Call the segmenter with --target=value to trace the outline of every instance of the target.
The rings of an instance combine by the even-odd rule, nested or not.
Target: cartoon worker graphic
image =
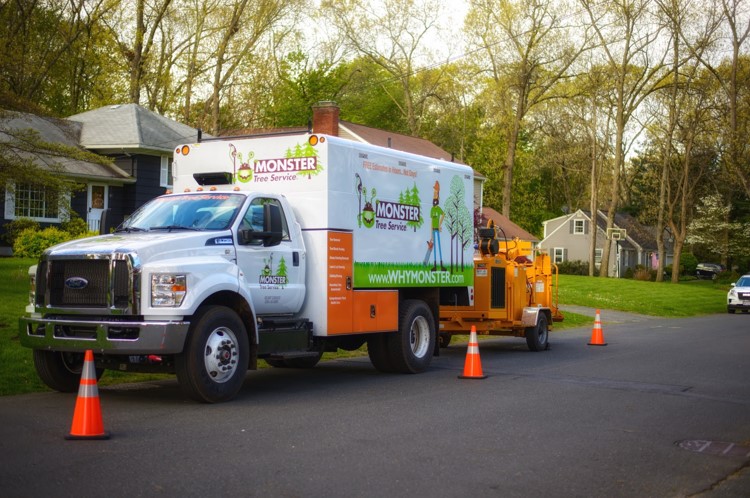
[[[432,227],[433,256],[434,264],[432,271],[437,271],[437,257],[439,252],[440,262],[440,267],[441,271],[447,271],[443,265],[442,252],[440,240],[440,233],[445,215],[439,204],[439,196],[440,186],[437,180],[434,185],[433,194],[433,206],[430,211]]]

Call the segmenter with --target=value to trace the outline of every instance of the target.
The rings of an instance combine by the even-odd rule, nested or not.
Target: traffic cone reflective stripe
[[[593,329],[591,339],[588,345],[597,346],[606,346],[607,344],[604,340],[602,327],[601,322],[600,314],[600,310],[596,310],[595,320]]]
[[[476,327],[472,326],[468,348],[467,347],[467,352],[463,374],[457,377],[461,379],[484,379],[488,377],[483,373],[480,359],[478,341],[476,331]]]
[[[65,439],[108,439],[111,435],[104,430],[99,398],[93,354],[92,350],[86,350],[83,368],[70,434]]]

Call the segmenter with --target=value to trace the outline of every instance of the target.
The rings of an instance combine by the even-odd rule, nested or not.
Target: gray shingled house
[[[658,264],[658,255],[654,228],[640,224],[635,218],[625,213],[617,213],[614,220],[613,229],[607,232],[607,214],[597,210],[596,223],[592,223],[591,212],[579,209],[569,214],[543,222],[544,236],[538,247],[549,252],[555,263],[561,263],[567,261],[579,261],[588,262],[591,237],[596,236],[595,264],[598,270],[604,250],[610,249],[608,274],[613,277],[624,277],[628,269],[635,270],[638,264],[648,269],[656,268]],[[671,241],[665,232],[666,256],[665,265],[672,264]]]
[[[92,199],[102,198],[105,202],[94,205],[90,200],[86,206],[89,225],[92,229],[98,229],[98,209],[110,209],[110,223],[117,224],[139,207],[149,200],[163,193],[172,186],[172,167],[173,151],[178,144],[198,141],[198,130],[164,117],[136,104],[124,104],[104,107],[71,116],[67,119],[81,125],[80,145],[88,150],[112,158],[115,165],[136,181],[129,183],[117,184],[102,182],[90,182],[88,188]]]
[[[14,139],[4,131],[28,129],[35,130],[43,141],[80,147],[111,158],[114,164],[109,167],[83,161],[40,156],[28,156],[37,164],[47,168],[56,163],[65,175],[84,185],[84,190],[73,193],[70,202],[72,210],[89,223],[91,230],[98,230],[102,212],[109,209],[108,225],[114,226],[147,201],[161,194],[171,187],[172,177],[171,169],[173,150],[178,144],[197,141],[197,130],[159,115],[136,104],[123,104],[104,107],[61,119],[47,118],[25,113],[5,112],[0,120],[0,140]],[[43,188],[24,185],[2,188],[4,211],[0,226],[19,217],[33,218],[43,226],[59,224],[65,214],[60,212],[56,203],[50,201]],[[0,254],[10,254],[10,247],[0,245]]]
[[[54,144],[60,144],[71,147],[79,147],[82,124],[62,119],[58,119],[17,112],[3,111],[0,121],[0,140],[11,145],[5,149],[7,154],[14,154],[24,161],[30,161],[40,167],[48,170],[63,171],[67,177],[87,186],[85,190],[74,193],[70,201],[71,206],[83,219],[87,218],[87,207],[98,204],[99,199],[91,197],[97,192],[88,185],[104,185],[120,188],[135,182],[135,178],[116,166],[108,166],[91,162],[48,154],[31,153],[21,144],[16,144],[19,132],[30,130],[35,131],[39,140]],[[66,214],[60,211],[56,196],[50,196],[43,187],[26,184],[2,185],[1,192],[3,204],[3,218],[0,222],[0,231],[4,232],[4,223],[20,218],[32,218],[44,226],[59,224]],[[3,243],[0,247],[0,255],[11,255],[11,248]]]

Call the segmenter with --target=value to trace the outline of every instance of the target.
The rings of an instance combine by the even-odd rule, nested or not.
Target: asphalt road
[[[603,334],[608,346],[587,346],[592,330],[578,329],[552,332],[550,351],[530,353],[521,339],[491,338],[480,342],[480,359],[487,380],[460,380],[467,345],[455,343],[436,358],[428,372],[417,375],[378,374],[365,358],[326,362],[311,370],[271,369],[249,373],[244,390],[234,402],[205,406],[186,400],[173,380],[99,389],[104,425],[113,437],[105,441],[67,441],[76,395],[45,393],[0,398],[0,494],[5,497],[88,496],[439,497],[488,496],[575,497],[731,497],[750,496],[750,315],[719,315],[687,319],[657,319],[602,311]]]

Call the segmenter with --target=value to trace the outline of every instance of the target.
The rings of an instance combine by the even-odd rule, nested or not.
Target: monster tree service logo
[[[287,266],[284,257],[282,256],[278,263],[278,268],[274,271],[273,266],[273,259],[274,255],[272,252],[268,258],[264,258],[264,266],[259,277],[260,289],[274,289],[283,288],[287,283]]]
[[[303,143],[287,149],[283,157],[260,159],[255,159],[255,152],[249,150],[243,155],[233,144],[229,144],[229,154],[232,161],[233,173],[233,182],[248,183],[253,182],[257,183],[281,181],[295,181],[300,178],[310,179],[322,172],[324,168],[314,147],[309,143]]]
[[[310,179],[314,176],[317,176],[324,168],[319,160],[317,152],[313,146],[308,142],[304,144],[298,144],[294,147],[286,150],[284,157],[280,158],[256,159],[254,162],[253,173],[255,182],[294,181],[300,178]]]
[[[370,191],[364,186],[359,174],[355,174],[355,188],[357,192],[359,202],[358,225],[378,229],[404,231],[410,228],[416,231],[424,222],[421,211],[419,193],[416,182],[413,187],[400,192],[398,202],[380,200],[376,200],[377,190],[373,187]]]

